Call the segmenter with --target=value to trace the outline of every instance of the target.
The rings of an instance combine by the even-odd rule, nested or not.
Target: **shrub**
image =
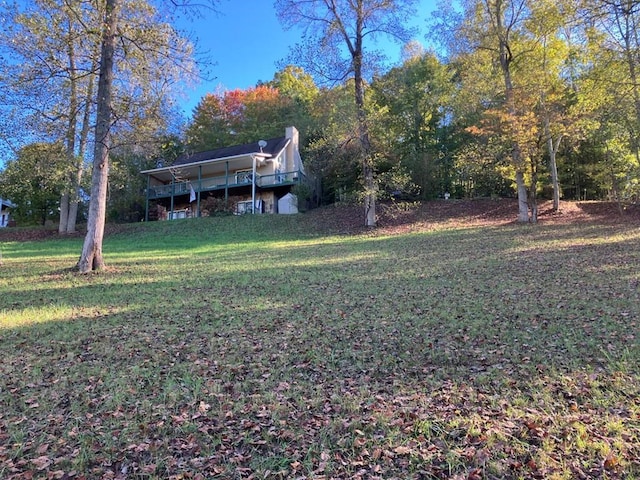
[[[226,200],[221,197],[208,197],[201,201],[200,208],[202,217],[203,216],[230,215],[235,213],[237,203],[243,200],[243,198],[239,196],[231,196]]]

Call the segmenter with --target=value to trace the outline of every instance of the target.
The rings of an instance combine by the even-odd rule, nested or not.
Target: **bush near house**
[[[244,197],[238,196],[231,196],[227,199],[216,197],[209,197],[201,201],[201,211],[203,217],[219,215],[229,215],[234,214],[237,210],[237,206],[238,202],[242,201]]]

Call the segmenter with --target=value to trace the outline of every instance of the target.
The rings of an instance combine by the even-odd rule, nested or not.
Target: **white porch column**
[[[255,203],[256,183],[256,156],[252,154],[252,214],[255,214]]]

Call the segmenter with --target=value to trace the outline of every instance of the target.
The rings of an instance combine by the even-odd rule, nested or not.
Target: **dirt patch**
[[[35,227],[31,228],[27,227],[12,227],[10,228],[6,228],[0,229],[0,241],[5,242],[14,242],[35,241],[61,237],[57,230],[41,227]],[[81,233],[75,233],[68,236],[79,236]]]
[[[426,202],[408,206],[402,206],[382,203],[378,205],[378,228],[374,231],[384,234],[402,233],[447,228],[465,228],[487,226],[496,226],[516,223],[517,211],[517,199],[475,199],[473,200],[443,200]],[[616,202],[562,202],[558,213],[553,210],[552,202],[546,201],[539,204],[538,222],[542,224],[575,223],[586,223],[590,222],[615,224],[622,223],[640,224],[640,205],[631,205],[624,208],[621,214]],[[333,233],[352,234],[365,232],[363,207],[356,205],[339,205],[319,208],[306,213],[304,218],[310,229]]]

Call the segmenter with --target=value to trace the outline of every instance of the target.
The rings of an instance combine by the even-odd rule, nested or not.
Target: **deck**
[[[148,199],[155,199],[183,195],[187,195],[191,193],[191,188],[195,192],[206,192],[244,187],[252,185],[252,172],[239,172],[237,173],[220,176],[203,178],[199,180],[176,182],[171,184],[165,185],[150,186],[147,191]],[[296,171],[265,175],[256,174],[256,180],[255,184],[258,189],[271,188],[289,185],[294,185],[304,182],[305,176],[301,171]]]

